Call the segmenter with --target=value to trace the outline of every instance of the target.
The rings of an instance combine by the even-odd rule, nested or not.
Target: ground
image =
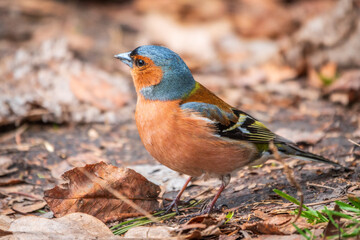
[[[0,4],[1,15],[0,44],[0,71],[4,77],[0,82],[0,179],[1,215],[16,219],[26,215],[40,215],[51,210],[42,199],[45,191],[65,181],[60,176],[71,168],[102,162],[119,167],[133,168],[150,180],[162,186],[164,197],[174,197],[187,176],[170,173],[148,154],[141,142],[134,121],[136,96],[128,69],[111,56],[121,52],[128,51],[141,44],[162,44],[178,52],[188,64],[196,79],[232,105],[250,114],[264,123],[273,131],[299,144],[302,148],[330,159],[350,169],[346,170],[318,163],[291,159],[286,160],[303,192],[305,204],[313,205],[313,209],[332,208],[336,199],[346,200],[348,195],[360,195],[360,118],[360,79],[358,59],[345,52],[339,57],[342,44],[351,44],[351,33],[329,48],[304,37],[307,24],[317,17],[319,21],[330,22],[342,13],[331,14],[335,4],[346,13],[350,11],[344,2],[326,1],[315,3],[308,1],[276,1],[261,5],[239,0],[234,11],[229,11],[229,4],[213,0],[204,13],[199,6],[182,1],[172,4],[160,1],[152,7],[142,0],[100,3],[96,1],[72,3],[65,1],[50,1],[30,0]],[[296,207],[274,193],[272,189],[279,189],[295,197],[298,190],[287,181],[282,164],[272,159],[261,166],[247,167],[233,174],[232,180],[217,203],[216,217],[222,216],[222,212],[235,211],[230,228],[238,238],[246,237],[244,231],[254,237],[274,233],[257,231],[244,225],[265,220],[260,213],[274,215],[289,212]],[[196,180],[190,185],[184,195],[185,199],[205,199],[213,196],[221,183],[216,178],[208,181]],[[176,227],[192,218],[183,215],[167,221],[164,225]],[[312,45],[303,58],[291,51],[301,45],[301,41]],[[282,28],[264,24],[262,17],[266,17]],[[253,12],[253,8],[262,10],[259,17]],[[360,25],[356,14],[353,29]],[[219,234],[211,233],[207,238],[218,238]],[[248,28],[244,21],[261,29]],[[185,39],[194,36],[193,46]],[[359,8],[358,1],[353,1],[353,9]],[[160,26],[167,35],[152,26]],[[149,172],[149,165],[155,165],[154,170]]]

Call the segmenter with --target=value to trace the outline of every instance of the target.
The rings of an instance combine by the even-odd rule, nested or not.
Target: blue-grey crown
[[[193,90],[195,86],[195,81],[189,69],[185,63],[180,57],[179,55],[167,48],[161,46],[149,45],[145,45],[137,48],[131,52],[130,56],[137,55],[145,56],[149,58],[153,61],[155,65],[161,67],[163,74],[162,80],[159,84],[143,88],[139,91],[146,99],[153,100],[160,100],[164,101],[169,100],[181,99]]]

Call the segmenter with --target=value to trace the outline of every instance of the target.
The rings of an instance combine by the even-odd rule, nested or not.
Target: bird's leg
[[[179,215],[180,213],[179,214],[178,204],[180,200],[181,195],[182,195],[190,181],[191,181],[193,177],[189,177],[187,181],[185,183],[180,191],[177,195],[176,197],[166,209],[166,212],[164,213],[169,213],[174,207],[175,209],[177,214]]]
[[[222,192],[226,187],[229,183],[232,175],[228,174],[221,177],[222,183],[220,187],[220,188],[215,196],[211,202],[205,210],[200,213],[202,214],[209,214],[214,206],[215,204]]]

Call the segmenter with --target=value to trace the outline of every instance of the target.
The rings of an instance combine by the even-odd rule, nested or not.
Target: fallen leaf
[[[12,206],[12,209],[16,211],[24,214],[33,212],[37,210],[41,209],[47,205],[45,201],[39,201],[34,203],[34,202],[29,203],[27,200],[26,202],[16,203],[15,202]]]
[[[201,239],[201,232],[198,230],[196,230],[192,232],[184,237],[186,239],[190,239],[188,240],[193,239]]]
[[[211,226],[210,226],[202,231],[201,230],[201,234],[203,237],[208,236],[219,236],[221,233],[221,231],[218,225],[213,225]]]
[[[237,192],[242,190],[246,188],[246,185],[244,184],[239,185],[234,187],[234,192]]]
[[[120,239],[120,237],[116,237],[107,226],[95,217],[82,213],[73,213],[57,219],[49,219],[33,216],[27,216],[17,219],[12,222],[8,231],[11,231],[14,237],[19,240],[35,239],[39,240],[52,239],[71,239]]]
[[[259,235],[258,237],[254,238],[251,239],[256,240],[302,240],[304,239],[301,235],[295,234],[291,235],[282,236],[276,235]]]
[[[335,79],[336,77],[337,71],[337,67],[336,63],[332,62],[329,62],[321,67],[320,72],[321,76],[330,79]]]
[[[158,239],[162,238],[163,239],[167,239],[171,238],[171,233],[174,229],[174,228],[166,226],[149,226],[151,227],[139,226],[141,227],[130,228],[132,229],[128,230],[124,236],[126,238],[141,239],[145,239],[154,238]]]
[[[282,81],[295,78],[298,74],[295,69],[292,68],[288,66],[272,64],[270,63],[268,63],[261,66],[261,70],[264,71],[265,74],[268,81],[269,82],[282,82]],[[259,68],[258,71],[260,70]]]
[[[317,71],[313,68],[309,68],[308,72],[309,78],[308,76],[308,81],[311,86],[319,88],[330,84],[337,79],[337,64],[333,62],[330,62],[324,65]]]
[[[203,224],[207,227],[213,225],[217,223],[217,220],[214,218],[210,216],[204,215],[200,215],[202,216],[196,216],[192,218],[186,223],[185,222],[184,226],[194,224]]]
[[[10,226],[13,221],[14,220],[9,217],[4,215],[0,215],[0,230],[7,231],[10,227]]]
[[[147,211],[153,211],[159,207],[157,198],[161,188],[131,169],[125,168],[120,168],[102,162],[95,164],[89,164],[84,167],[78,167],[64,173],[62,177],[70,182],[44,192],[45,200],[56,217],[60,217],[73,212],[83,212],[94,216],[105,222],[142,215],[140,213],[116,197],[101,185],[88,177],[105,181],[107,186],[123,195],[132,201],[140,207]]]
[[[254,189],[256,187],[257,183],[253,183],[249,185],[248,188],[249,189]]]
[[[11,178],[2,178],[0,182],[0,186],[7,186],[14,185],[22,183],[24,183],[24,180],[23,179]]]
[[[255,216],[263,220],[266,220],[270,218],[271,217],[267,214],[259,210],[256,210],[253,212],[254,216]]]
[[[178,231],[182,231],[190,229],[200,228],[201,229],[205,229],[207,226],[205,224],[199,223],[194,223],[190,224],[187,224],[178,229]]]
[[[351,71],[345,72],[340,78],[331,85],[329,87],[326,91],[326,95],[330,95],[330,99],[334,102],[338,102],[344,104],[342,105],[347,105],[359,100],[360,100],[360,70],[353,70]]]
[[[287,224],[294,218],[294,216],[287,214],[279,214],[281,215],[276,215],[265,220],[266,221],[261,221],[253,223],[246,223],[242,225],[242,229],[245,230],[250,230],[255,233],[257,234],[282,235],[287,235],[292,234],[296,232],[296,230],[291,224]],[[312,225],[308,224],[304,218],[300,218],[296,223],[299,228],[302,228],[311,226]]]
[[[14,164],[12,159],[6,156],[0,156],[0,176],[8,175],[9,174],[18,171],[18,168],[16,167],[12,167]]]
[[[219,238],[219,240],[233,240],[240,239],[238,235],[220,235]]]
[[[202,237],[213,235],[217,236],[221,234],[221,232],[218,225],[219,221],[216,219],[210,216],[206,215],[199,215],[201,216],[196,216],[192,218],[186,223],[180,226],[179,227],[176,231],[182,233],[182,232],[190,230],[189,234],[185,236],[185,239],[198,239]]]

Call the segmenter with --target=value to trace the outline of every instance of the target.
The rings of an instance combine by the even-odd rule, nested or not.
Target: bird
[[[166,47],[154,45],[142,45],[131,51],[115,55],[114,57],[120,60],[131,68],[131,74],[137,95],[135,119],[140,138],[146,149],[157,161],[175,171],[190,176],[175,198],[167,208],[166,213],[174,209],[179,213],[178,206],[182,194],[193,179],[215,177],[221,179],[221,185],[216,195],[201,214],[210,214],[217,200],[230,181],[231,174],[245,166],[262,164],[267,160],[274,157],[274,153],[269,144],[275,145],[281,158],[295,158],[306,160],[316,161],[341,167],[342,166],[321,156],[302,150],[294,143],[272,132],[260,121],[248,114],[228,104],[194,79],[193,75],[186,64],[179,55]]]

